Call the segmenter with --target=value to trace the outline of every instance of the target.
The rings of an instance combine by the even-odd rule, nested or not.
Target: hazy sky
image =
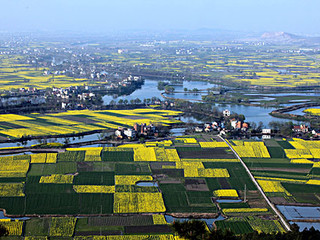
[[[0,31],[53,31],[70,30],[86,32],[106,32],[110,30],[120,30],[151,29],[156,30],[191,29],[208,28],[259,32],[270,31],[283,31],[295,33],[320,34],[320,0],[0,0]]]

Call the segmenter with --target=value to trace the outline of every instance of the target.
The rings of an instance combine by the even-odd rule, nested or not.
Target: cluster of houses
[[[24,88],[25,87],[19,89],[20,94],[21,93],[35,93],[39,91],[37,88],[33,87],[28,87]]]
[[[152,124],[146,125],[148,124],[142,123],[144,124],[137,124],[137,123],[132,127],[134,128],[125,128],[119,127],[115,132],[115,136],[119,139],[126,139],[124,138],[131,139],[135,139],[138,137],[154,136],[157,137],[159,132],[158,131],[157,127],[156,127]]]
[[[131,75],[119,81],[110,81],[106,80],[107,85],[105,85],[105,87],[107,90],[118,89],[120,87],[128,87],[136,85],[138,83],[142,83],[142,79],[141,76],[133,76]]]
[[[199,126],[195,127],[195,132],[204,132],[219,131],[219,132],[223,130],[225,127],[224,128],[224,123],[222,122],[214,122],[210,123],[206,123],[202,126]]]
[[[232,129],[241,131],[246,132],[249,128],[249,123],[245,122],[242,121],[235,118],[229,119],[230,115],[231,115],[230,111],[226,109],[226,110],[223,111],[223,116],[227,119],[223,122],[216,121],[211,123],[206,123],[202,126],[199,126],[195,128],[195,132],[207,132],[216,131],[224,133],[227,131]],[[231,122],[230,123],[231,129],[226,130],[227,121]]]
[[[249,123],[240,120],[235,118],[230,118],[230,111],[226,109],[226,110],[223,111],[223,115],[225,118],[225,120],[221,122],[217,121],[209,123],[206,123],[200,126],[195,127],[194,130],[196,132],[207,132],[216,131],[223,135],[230,131],[235,131],[244,133],[248,131],[250,127]],[[292,131],[294,135],[299,135],[309,133],[318,138],[320,137],[320,132],[314,131],[316,130],[312,130],[307,126],[303,124],[299,125],[295,125],[292,127]],[[259,134],[261,134],[263,139],[270,139],[272,134],[275,133],[269,128],[263,128]],[[226,126],[229,125],[229,127]]]

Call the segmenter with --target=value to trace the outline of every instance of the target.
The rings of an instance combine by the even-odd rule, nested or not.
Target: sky
[[[320,0],[0,0],[0,31],[19,32],[54,31],[69,31],[90,33],[133,30],[152,30],[156,31],[175,30],[193,30],[205,28],[252,32],[264,32],[281,31],[302,34],[320,34]]]

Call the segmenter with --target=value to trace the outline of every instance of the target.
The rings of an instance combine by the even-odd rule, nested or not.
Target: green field
[[[223,229],[230,229],[237,234],[251,232],[257,228],[250,217],[255,216],[266,226],[263,230],[274,229],[274,231],[282,231],[279,224],[273,225],[276,221],[271,211],[240,162],[233,155],[228,147],[201,147],[195,138],[178,138],[174,141],[158,142],[142,144],[129,144],[114,148],[69,148],[64,152],[53,154],[39,154],[0,158],[0,187],[2,183],[0,207],[6,210],[7,214],[26,216],[41,215],[41,218],[32,218],[26,222],[23,234],[31,236],[46,236],[52,224],[52,216],[68,216],[73,217],[81,215],[87,218],[65,219],[71,224],[68,230],[72,237],[80,235],[95,235],[100,232],[106,235],[126,233],[131,235],[136,233],[143,234],[172,234],[165,220],[154,220],[151,214],[178,214],[182,216],[193,216],[204,214],[214,217],[223,212],[229,217],[237,216],[237,220],[217,222],[216,227]],[[243,157],[258,180],[270,181],[269,176],[275,177],[280,169],[293,169],[281,177],[290,179],[283,182],[279,179],[283,192],[266,192],[268,196],[282,197],[287,201],[316,201],[314,193],[319,191],[317,186],[309,185],[305,188],[312,164],[308,163],[294,164],[287,158]],[[251,142],[252,148],[248,153],[266,157],[267,152],[261,153],[264,144]],[[23,184],[23,191],[17,197],[5,190],[7,186],[16,186],[17,182]],[[159,185],[138,185],[139,182],[155,182]],[[216,202],[225,199],[241,201],[230,203]],[[255,144],[259,145],[259,151],[254,150]],[[293,183],[298,179],[304,179],[298,184]],[[301,194],[302,189],[306,189],[306,196]],[[206,145],[215,146],[216,141]],[[244,143],[234,142],[239,146]],[[246,194],[246,202],[242,201]],[[263,218],[274,219],[268,221]],[[266,152],[270,147],[265,147]]]

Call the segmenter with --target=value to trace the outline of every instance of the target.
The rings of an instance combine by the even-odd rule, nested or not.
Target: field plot
[[[7,56],[1,55],[0,60],[0,90],[7,90],[23,88],[29,88],[46,89],[47,87],[51,87],[66,88],[72,86],[77,86],[87,84],[89,84],[89,80],[84,78],[77,78],[69,77],[65,75],[55,75],[54,77],[51,75],[46,75],[45,72],[49,68],[44,68],[38,69],[26,63],[27,61],[23,55],[14,56],[14,55]],[[104,84],[102,80],[99,84]]]
[[[305,109],[304,112],[311,115],[320,116],[320,109],[318,108],[311,108],[309,109]]]
[[[247,154],[243,154],[243,159],[254,175],[258,182],[265,192],[275,204],[299,203],[302,204],[319,204],[320,181],[319,180],[320,142],[316,141],[307,141],[300,139],[293,139],[289,140],[269,140],[265,141],[265,147],[270,153],[270,158],[263,158],[260,156],[254,156],[249,153]],[[239,151],[236,147],[235,151]],[[262,141],[260,144],[264,144]]]
[[[119,127],[132,127],[136,123],[144,123],[148,124],[153,123],[161,123],[165,125],[168,125],[181,122],[171,117],[181,114],[177,111],[146,109],[135,109],[133,110],[118,110],[116,114],[111,110],[92,111],[88,110],[77,110],[51,114],[39,115],[31,114],[27,115],[5,114],[0,114],[0,136],[13,139],[29,136],[48,136],[66,134],[71,134],[94,131],[111,129],[115,129]],[[36,155],[32,157],[32,162],[44,163],[44,161],[50,161],[54,162],[54,155],[46,154]],[[87,161],[100,161],[100,153],[98,153],[99,158],[95,158],[97,151],[92,152],[88,151],[86,157]],[[135,116],[135,120],[131,118]]]
[[[233,55],[233,59],[228,53],[229,60],[227,62],[223,61],[216,61],[210,62],[209,66],[212,68],[217,68],[223,71],[228,71],[229,73],[225,74],[224,78],[231,81],[261,86],[278,87],[289,87],[287,88],[302,86],[307,86],[318,85],[320,80],[319,75],[317,71],[318,65],[311,57],[294,53],[288,55],[284,58],[279,53],[269,54],[264,54],[258,55],[246,52],[242,52],[241,57]],[[224,56],[220,56],[221,59]]]
[[[215,222],[216,227],[219,229],[228,229],[232,231],[237,234],[248,233],[255,231],[268,233],[277,232],[284,232],[284,230],[281,226],[277,220],[268,220],[257,217],[248,216],[250,217],[240,218],[234,217],[229,219],[225,221],[219,221]]]
[[[220,212],[230,217],[237,216],[240,220],[244,217],[257,216],[273,219],[273,214],[266,204],[240,162],[232,153],[229,148],[212,140],[208,142],[200,142],[195,138],[181,138],[170,142],[151,144],[129,144],[116,148],[112,147],[100,148],[71,148],[62,153],[57,153],[54,157],[55,161],[47,161],[49,155],[43,154],[33,154],[32,156],[7,157],[0,158],[0,163],[17,162],[17,171],[24,172],[19,176],[0,176],[0,195],[3,191],[0,201],[0,208],[6,209],[7,214],[30,215],[39,215],[43,218],[26,221],[25,235],[34,237],[33,232],[40,236],[71,237],[78,239],[84,239],[89,236],[101,234],[118,236],[124,233],[134,237],[134,234],[151,235],[158,239],[165,239],[174,237],[162,214],[168,214],[184,216],[205,216],[216,217]],[[255,229],[247,219],[234,222],[221,223],[221,228],[231,228],[237,232],[248,232]],[[257,156],[266,155],[267,147],[260,143],[253,143],[260,148]],[[8,185],[16,188],[10,195],[6,190]],[[93,156],[100,161],[88,161],[87,155]],[[77,215],[84,215],[89,218],[76,218]],[[242,201],[246,194],[246,202]],[[39,229],[33,229],[39,224]]]

